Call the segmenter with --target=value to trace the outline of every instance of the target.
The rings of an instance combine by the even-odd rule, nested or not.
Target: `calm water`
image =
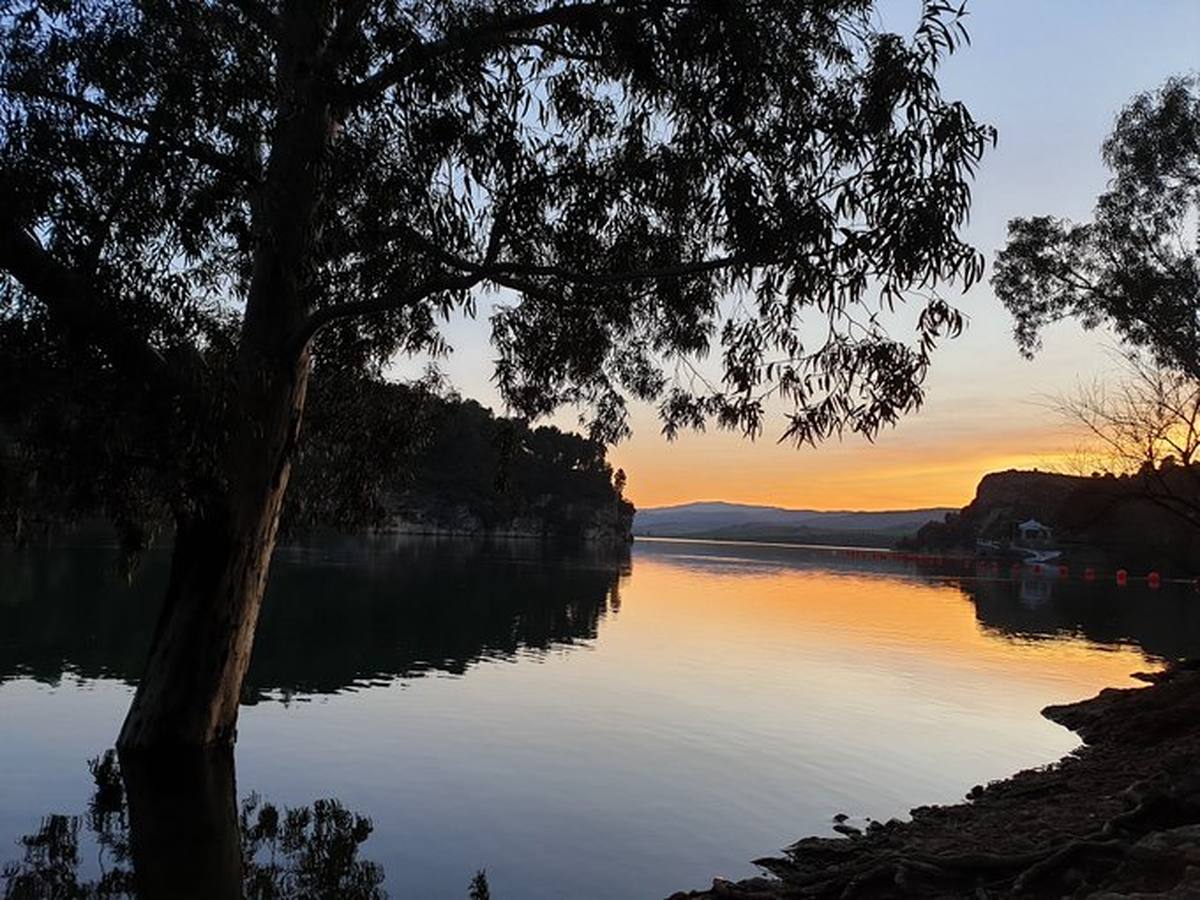
[[[974,784],[1055,759],[1076,746],[1074,736],[1038,716],[1042,705],[1084,697],[1169,657],[1200,654],[1200,598],[1190,591],[1062,582],[995,580],[919,571],[912,564],[862,561],[796,549],[676,542],[639,542],[624,559],[525,546],[380,540],[279,551],[243,708],[236,757],[236,794],[291,808],[329,797],[374,823],[356,857],[377,867],[392,898],[463,898],[474,870],[486,867],[494,899],[655,897],[756,871],[748,862],[808,833],[828,833],[835,812],[887,820],[918,804],[954,801]],[[148,642],[167,560],[152,555],[132,590],[116,586],[106,577],[110,550],[60,550],[0,558],[0,865],[23,858],[22,836],[36,833],[48,813],[84,816],[96,790],[86,762],[112,745]],[[77,823],[78,854],[64,863],[83,880],[120,866],[120,857],[85,819]]]

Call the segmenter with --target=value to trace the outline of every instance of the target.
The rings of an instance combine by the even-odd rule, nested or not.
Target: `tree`
[[[1080,450],[1078,461],[1080,471],[1092,471],[1093,477],[1114,476],[1105,483],[1113,500],[1148,499],[1190,528],[1200,527],[1200,382],[1178,370],[1163,368],[1135,355],[1125,357],[1124,376],[1115,384],[1096,383],[1082,386],[1074,394],[1058,397],[1053,405],[1066,420],[1082,428],[1088,443]]]
[[[1103,159],[1115,176],[1097,202],[1092,222],[1080,224],[1045,216],[1010,221],[1008,245],[998,253],[992,283],[998,295],[1015,317],[1017,343],[1029,355],[1038,348],[1040,331],[1049,323],[1073,317],[1089,328],[1107,324],[1130,346],[1146,349],[1156,363],[1200,381],[1200,234],[1195,227],[1200,207],[1200,85],[1195,78],[1173,78],[1156,92],[1138,95],[1118,116],[1115,127],[1103,147]]]
[[[146,540],[145,521],[165,520],[175,529],[172,575],[146,669],[118,741],[123,749],[230,743],[279,518],[299,440],[310,373],[375,373],[396,351],[440,350],[439,317],[474,311],[479,289],[506,291],[492,319],[498,388],[517,413],[534,419],[567,402],[588,409],[594,439],[624,435],[627,397],[658,400],[666,432],[707,422],[757,435],[772,395],[788,403],[786,437],[811,443],[846,429],[870,436],[922,402],[922,380],[937,340],[960,330],[961,318],[937,288],[977,281],[983,261],[961,238],[973,173],[994,133],[938,91],[936,66],[965,39],[960,6],[929,0],[910,39],[881,31],[869,0],[710,3],[702,0],[447,0],[212,0],[191,2],[5,0],[0,8],[0,342],[5,385],[5,429],[37,486],[113,518],[133,548]],[[909,298],[922,305],[912,342],[888,336],[880,313]],[[723,382],[711,386],[693,363],[718,348]]]
[[[1027,355],[1038,349],[1041,330],[1053,322],[1074,317],[1088,329],[1108,325],[1132,350],[1125,379],[1111,391],[1095,386],[1057,404],[1099,442],[1100,469],[1112,473],[1138,471],[1136,492],[1120,485],[1122,496],[1146,496],[1195,527],[1200,517],[1194,461],[1200,405],[1200,232],[1196,229],[1200,206],[1200,83],[1194,78],[1173,78],[1157,91],[1138,95],[1124,108],[1103,147],[1103,159],[1115,176],[1097,202],[1092,222],[1080,224],[1045,216],[1010,221],[1008,245],[998,253],[992,285],[1015,318],[1016,342]]]

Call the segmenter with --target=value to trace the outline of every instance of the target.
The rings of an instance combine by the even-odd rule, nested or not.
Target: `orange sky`
[[[858,437],[813,448],[776,444],[769,436],[752,443],[727,433],[686,434],[670,444],[656,432],[656,423],[647,415],[640,417],[634,438],[609,451],[614,465],[624,467],[629,477],[627,495],[639,508],[713,499],[788,507],[879,510],[937,506],[959,507],[969,502],[983,473],[1013,468],[1068,469],[1076,440],[1055,420],[1046,422],[1041,415],[1003,430],[989,430],[939,440],[937,421],[915,418],[870,444]]]

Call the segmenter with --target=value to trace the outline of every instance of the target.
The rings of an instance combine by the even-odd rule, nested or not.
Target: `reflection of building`
[[[1041,605],[1051,599],[1053,582],[1048,579],[1040,578],[1022,578],[1019,585],[1019,598],[1021,603],[1028,608],[1034,608]]]

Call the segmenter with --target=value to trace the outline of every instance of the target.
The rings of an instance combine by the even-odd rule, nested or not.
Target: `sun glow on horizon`
[[[789,446],[719,442],[714,440],[711,450],[693,448],[677,453],[663,441],[656,446],[651,442],[614,448],[609,454],[614,466],[624,468],[629,479],[626,495],[640,509],[693,502],[714,501],[806,509],[876,511],[933,507],[963,507],[973,499],[979,481],[988,473],[1013,469],[1070,472],[1076,455],[1067,442],[1052,433],[1025,447],[952,443],[937,447],[884,447],[869,444],[798,450]]]

